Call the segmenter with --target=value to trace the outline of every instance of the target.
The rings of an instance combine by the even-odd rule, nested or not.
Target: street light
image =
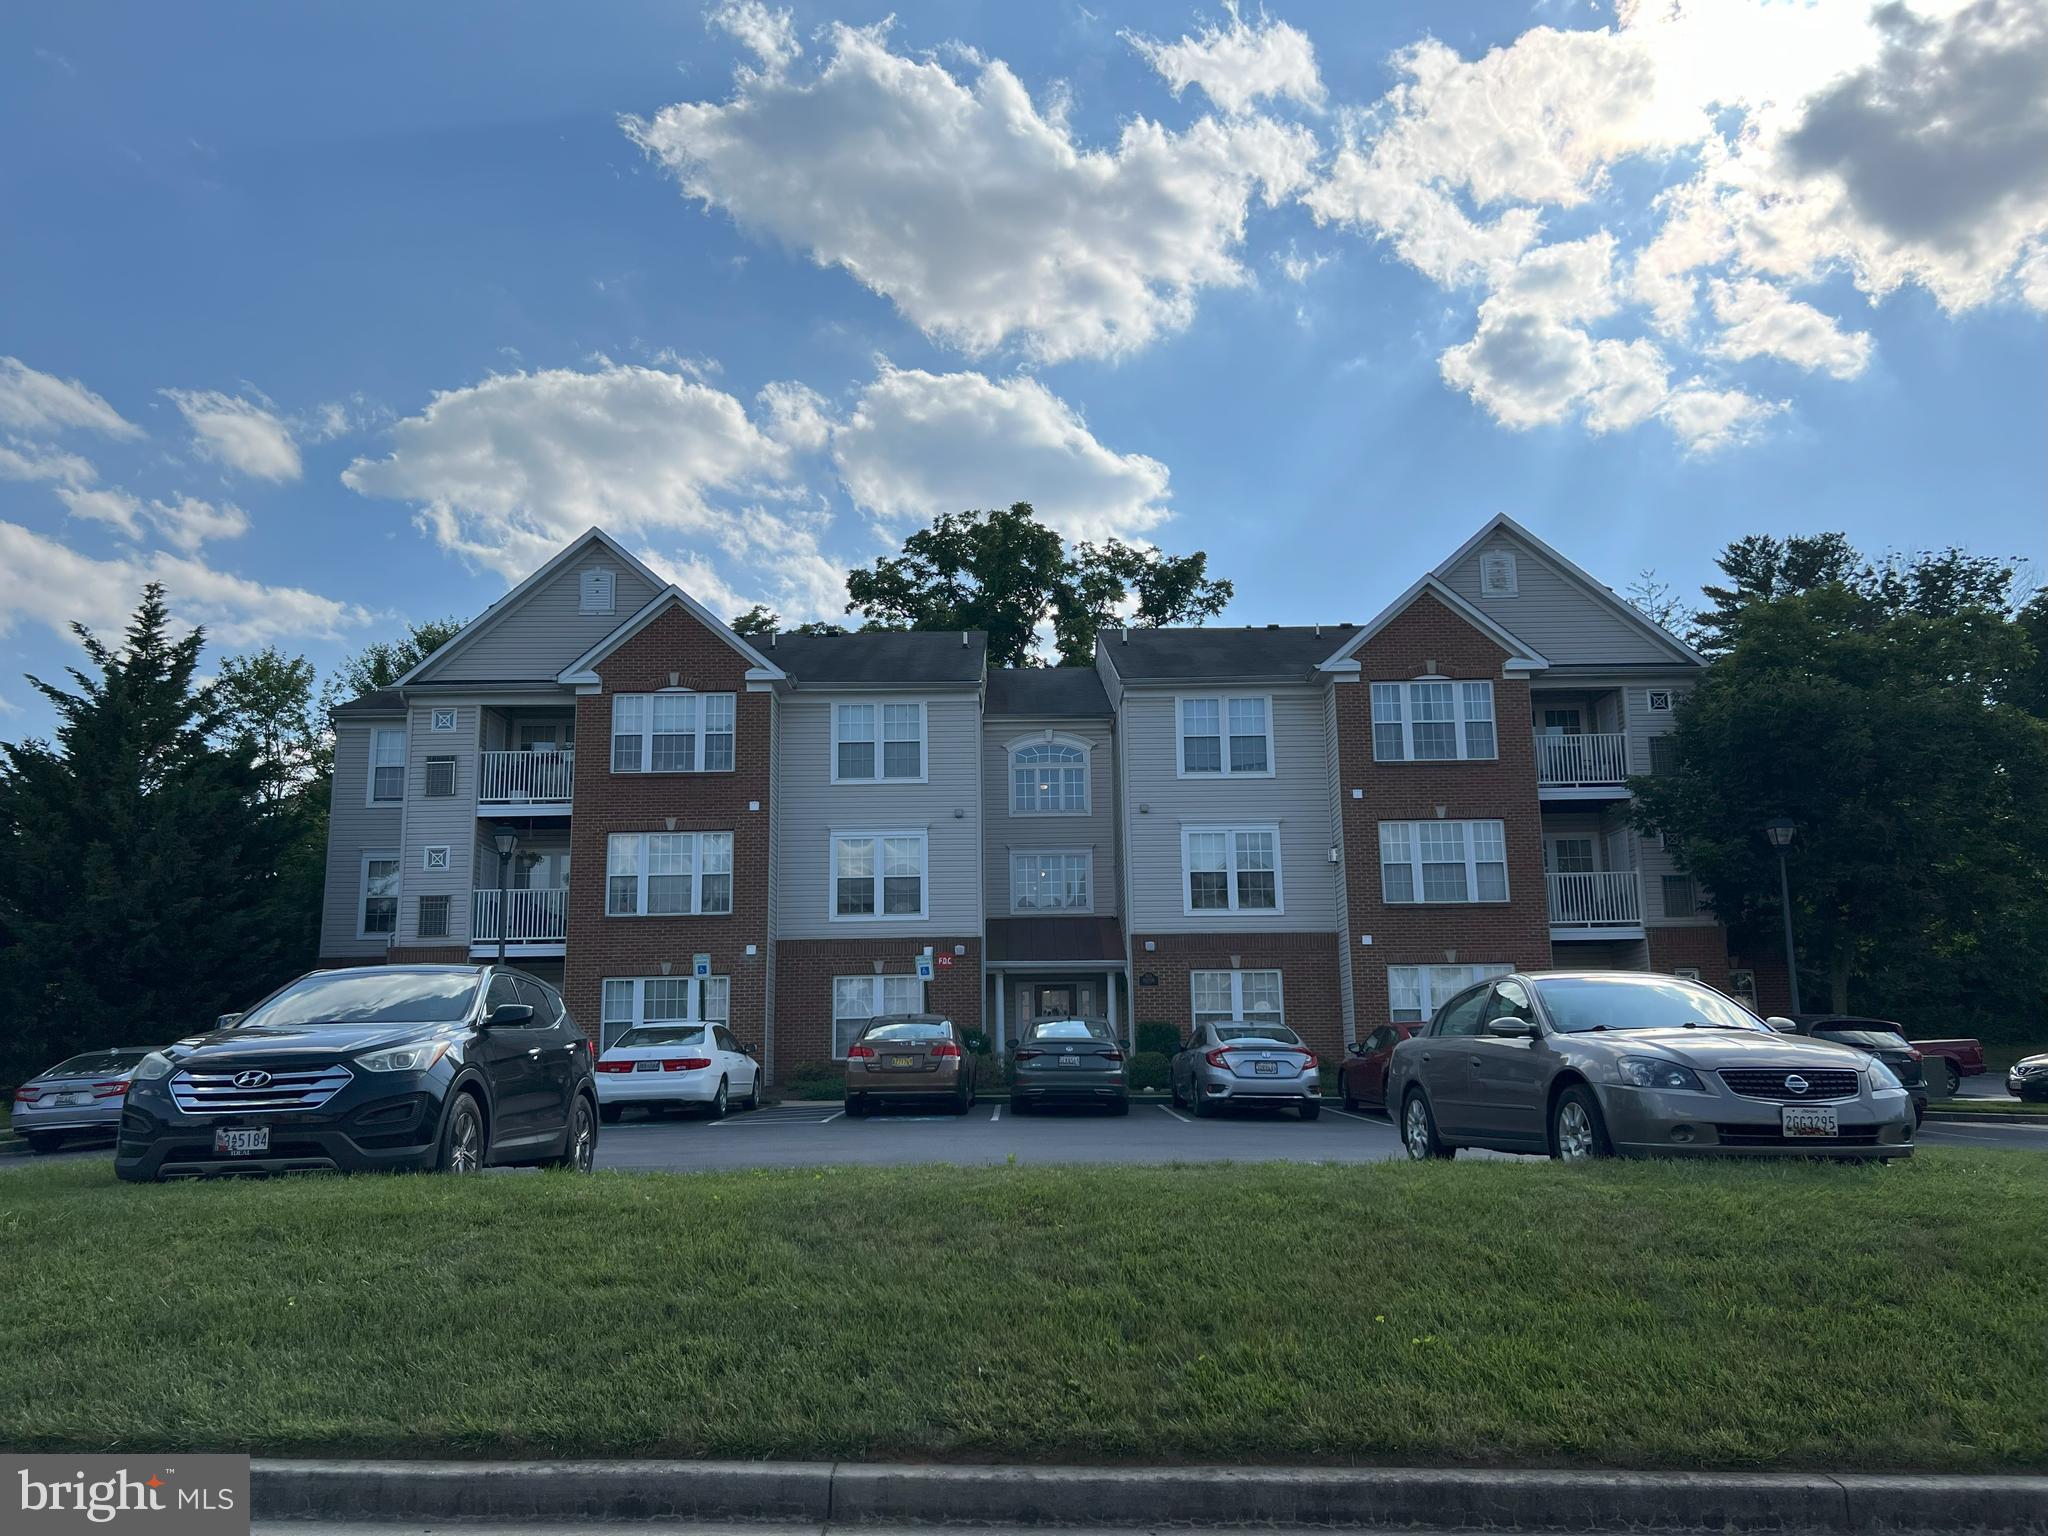
[[[1777,853],[1781,880],[1781,905],[1783,916],[1785,958],[1787,963],[1791,1013],[1796,1016],[1802,1012],[1795,954],[1786,851],[1795,834],[1795,825],[1789,818],[1779,817],[1766,824],[1763,832]]]
[[[510,862],[518,847],[518,834],[510,828],[502,828],[495,833],[493,841],[499,857],[499,870],[497,916],[497,964],[502,968],[506,961],[506,932],[508,924],[508,881]]]

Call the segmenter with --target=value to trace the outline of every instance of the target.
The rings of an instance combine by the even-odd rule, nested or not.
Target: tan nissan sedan
[[[872,1017],[848,1050],[846,1066],[845,1111],[849,1117],[863,1117],[877,1100],[938,1100],[955,1114],[963,1114],[976,1102],[977,1058],[965,1049],[960,1032],[947,1016],[932,1014],[901,1014]]]

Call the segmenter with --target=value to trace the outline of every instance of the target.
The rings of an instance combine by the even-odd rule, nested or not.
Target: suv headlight
[[[405,1071],[422,1072],[431,1068],[447,1051],[450,1043],[443,1038],[387,1047],[355,1058],[356,1064],[370,1071]]]
[[[1617,1065],[1618,1079],[1625,1085],[1637,1088],[1705,1092],[1704,1084],[1693,1070],[1683,1065],[1659,1058],[1625,1057]]]
[[[154,1081],[165,1077],[173,1071],[175,1063],[163,1052],[151,1052],[142,1059],[133,1070],[132,1081]]]
[[[1899,1078],[1887,1064],[1879,1058],[1871,1057],[1867,1063],[1872,1093],[1894,1092],[1903,1091],[1903,1086]]]

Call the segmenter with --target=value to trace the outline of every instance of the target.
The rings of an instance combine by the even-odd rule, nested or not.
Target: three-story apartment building
[[[1783,972],[1735,957],[1669,849],[1632,827],[1628,778],[1660,768],[1674,705],[1704,663],[1527,529],[1498,517],[1366,624],[1105,631],[1092,668],[988,669],[983,635],[957,632],[741,636],[595,529],[563,551],[395,685],[336,710],[336,767],[321,956],[328,964],[507,957],[560,985],[578,1019],[604,1040],[638,1021],[719,1017],[761,1050],[772,1075],[841,1056],[860,1021],[875,1013],[938,1008],[1005,1047],[1028,1018],[1061,1011],[1185,1027],[1211,1015],[1280,1018],[1328,1053],[1392,1020],[1420,1018],[1467,980],[1508,968],[1593,965],[1689,973],[1752,1001],[1774,1001]]]

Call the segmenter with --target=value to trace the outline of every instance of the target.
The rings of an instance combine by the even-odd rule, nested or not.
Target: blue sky
[[[416,617],[477,611],[564,535],[598,520],[716,605],[765,600],[793,619],[835,612],[838,579],[938,511],[1028,498],[1065,531],[1202,549],[1238,586],[1228,622],[1361,620],[1494,512],[1508,511],[1617,587],[1645,566],[1690,589],[1736,535],[1841,528],[1866,549],[1951,542],[2039,560],[2047,552],[2048,30],[2032,7],[1932,0],[1879,26],[1862,5],[1714,4],[1668,20],[1590,5],[1396,4],[917,6],[763,4],[352,4],[74,5],[1,18],[0,364],[0,736],[46,731],[50,716],[19,674],[57,675],[75,656],[64,621],[116,625],[148,573],[228,651],[273,641],[322,665]]]

